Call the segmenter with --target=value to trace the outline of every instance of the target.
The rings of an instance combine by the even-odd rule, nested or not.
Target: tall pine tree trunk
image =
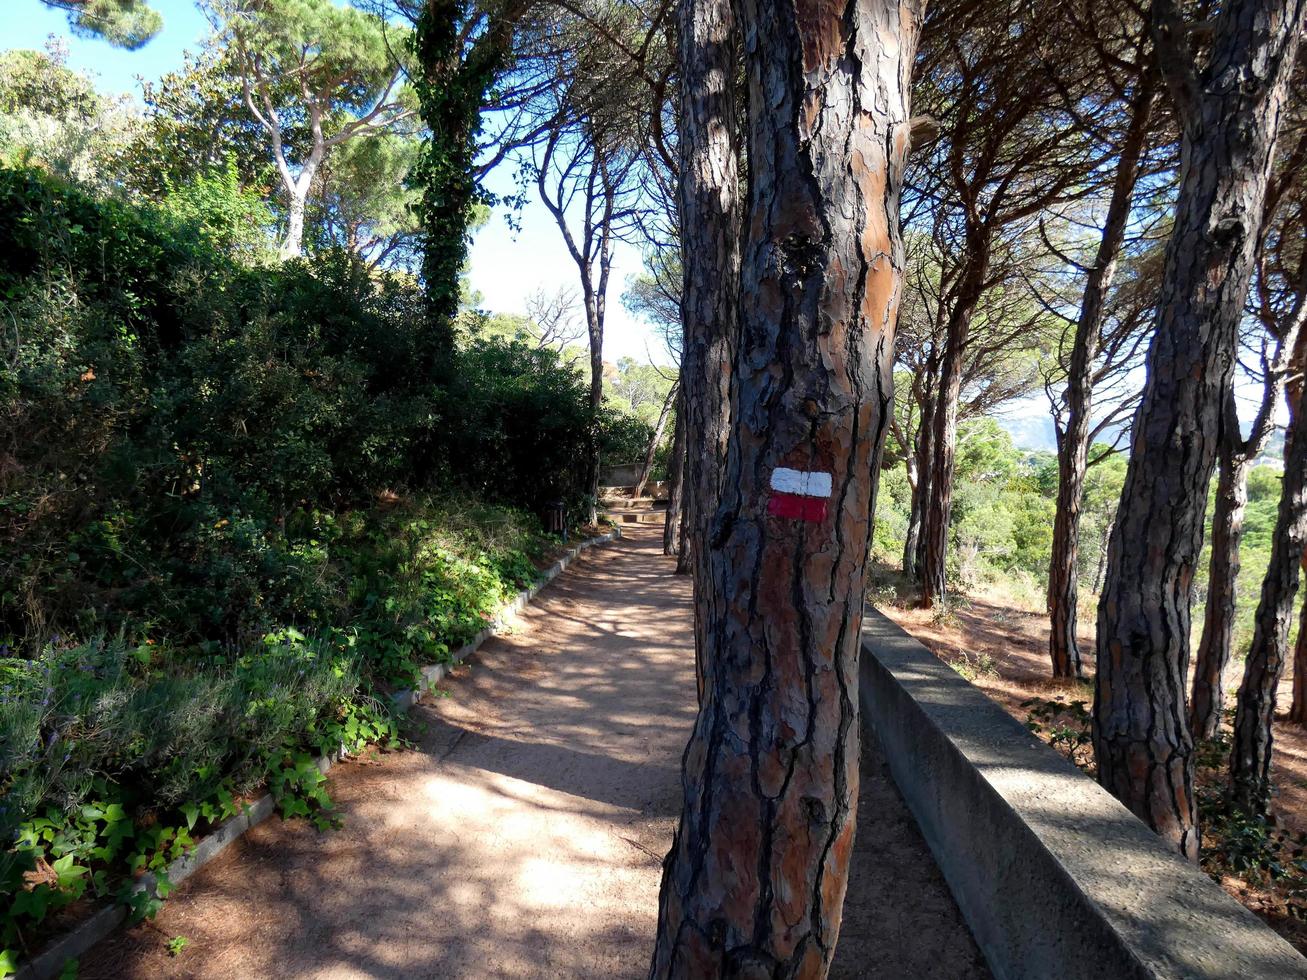
[[[684,400],[682,392],[678,387],[676,415],[673,432],[673,440],[668,460],[668,506],[665,516],[663,539],[663,553],[667,556],[677,554],[678,536],[682,519],[685,458],[685,421]]]
[[[908,140],[908,98],[920,4],[888,0],[833,7],[802,0],[796,5],[741,0],[740,9],[750,97],[750,198],[739,305],[742,327],[724,499],[714,523],[710,554],[711,590],[699,598],[708,683],[683,764],[684,810],[664,871],[652,977],[824,977],[835,949],[852,846],[858,785],[857,660],[874,487],[891,404],[893,339],[905,256],[899,236],[898,197]]]
[[[931,391],[928,387],[921,408],[921,417],[914,449],[916,478],[911,495],[908,527],[905,536],[903,555],[903,572],[910,580],[916,580],[920,573],[921,533],[925,515],[926,503],[930,494],[930,465],[932,457],[931,448],[933,436],[933,410],[935,400]]]
[[[1204,623],[1196,658],[1190,709],[1190,724],[1195,740],[1209,739],[1217,733],[1224,704],[1224,677],[1230,659],[1236,610],[1236,582],[1240,566],[1240,548],[1247,497],[1247,479],[1252,460],[1241,452],[1236,411],[1227,422],[1219,457],[1216,498],[1212,521],[1207,598],[1204,614]],[[1229,394],[1227,411],[1235,412],[1232,389]]]
[[[1095,259],[1086,276],[1066,384],[1067,426],[1058,441],[1058,484],[1047,594],[1051,628],[1049,652],[1055,678],[1082,678],[1083,668],[1077,637],[1079,538],[1081,505],[1090,447],[1094,365],[1100,344],[1105,308],[1123,243],[1148,131],[1154,97],[1152,72],[1142,76],[1131,107],[1132,117],[1121,146],[1110,200]]]
[[[1231,785],[1236,798],[1246,809],[1264,812],[1269,805],[1274,713],[1278,687],[1287,657],[1288,636],[1300,577],[1300,565],[1307,542],[1307,408],[1300,394],[1286,438],[1284,475],[1270,559],[1254,621],[1254,634],[1238,695],[1230,769]]]
[[[679,0],[681,88],[680,104],[679,219],[683,278],[682,303],[683,340],[681,373],[686,413],[686,461],[684,505],[689,536],[688,548],[682,548],[678,566],[692,569],[696,597],[708,593],[709,526],[720,500],[730,421],[730,399],[734,353],[738,340],[737,304],[740,269],[740,219],[739,138],[735,95],[738,63],[735,17],[731,0]],[[705,671],[703,659],[702,600],[696,599],[696,670],[701,690]]]
[[[1217,448],[1224,396],[1232,381],[1237,331],[1249,283],[1278,122],[1299,38],[1307,0],[1231,0],[1218,14],[1206,66],[1200,69],[1188,40],[1188,27],[1172,0],[1153,0],[1153,19],[1158,58],[1183,123],[1182,170],[1142,400],[1132,428],[1131,452],[1098,615],[1098,656],[1093,732],[1099,782],[1191,860],[1197,860],[1199,841],[1193,783],[1193,742],[1185,709],[1191,586],[1203,536],[1203,511]]]
[[[920,558],[921,606],[928,608],[946,597],[948,544],[951,521],[959,407],[966,349],[973,315],[982,295],[987,273],[991,234],[988,228],[969,222],[967,236],[968,266],[948,321],[944,351],[940,359],[940,377],[936,404],[933,410],[928,485],[925,502]]]
[[[1288,720],[1300,725],[1307,725],[1307,594],[1303,599],[1294,653],[1294,668],[1292,688],[1292,701]],[[1307,553],[1304,553],[1302,565],[1307,565]]]
[[[593,417],[598,420],[603,404],[603,314],[599,299],[586,279],[587,270],[582,269],[589,349],[590,374],[589,393],[589,404]],[[588,524],[596,523],[601,471],[600,444],[596,437],[586,461],[583,479],[588,502]]]

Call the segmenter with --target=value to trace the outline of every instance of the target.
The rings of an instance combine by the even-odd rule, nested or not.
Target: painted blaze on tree
[[[889,414],[893,336],[904,260],[898,232],[898,194],[907,147],[909,82],[921,5],[903,2],[769,4],[760,0],[736,5],[748,81],[751,178],[740,280],[740,334],[725,488],[710,534],[710,587],[696,598],[707,677],[703,701],[684,761],[685,808],[664,874],[653,976],[822,977],[828,969],[838,932],[853,838],[858,787],[857,660],[875,475]]]

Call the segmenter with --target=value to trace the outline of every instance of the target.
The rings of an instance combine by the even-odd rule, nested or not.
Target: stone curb
[[[448,674],[451,669],[465,661],[488,639],[503,629],[510,617],[523,610],[537,594],[567,568],[569,564],[588,548],[609,543],[622,537],[621,527],[614,527],[613,531],[583,541],[571,549],[546,570],[535,584],[522,591],[502,609],[492,624],[481,631],[470,641],[452,654],[449,662],[421,667],[421,678],[417,688],[396,692],[392,697],[395,710],[405,713]]]
[[[1125,807],[884,615],[869,609],[863,626],[860,673],[862,724],[873,729],[884,749],[890,770],[990,968],[999,980],[1103,980],[1205,980],[1307,978],[1307,960],[1194,866],[1175,853]]]
[[[391,695],[394,706],[399,713],[405,713],[456,666],[474,654],[485,641],[500,631],[511,616],[523,610],[536,595],[559,575],[583,552],[591,547],[610,543],[623,537],[619,526],[612,531],[580,542],[544,571],[537,582],[521,592],[503,608],[493,622],[452,655],[451,663],[423,666],[418,688],[404,690]],[[127,919],[128,909],[116,902],[100,909],[52,943],[18,969],[13,980],[52,980],[60,975],[66,962],[80,957],[109,936]],[[176,886],[214,859],[232,843],[276,812],[272,794],[265,794],[234,816],[221,823],[186,854],[169,864],[167,872],[170,884]],[[133,891],[155,893],[157,878],[149,873],[141,876]],[[318,758],[317,765],[325,775],[342,754],[334,752]]]

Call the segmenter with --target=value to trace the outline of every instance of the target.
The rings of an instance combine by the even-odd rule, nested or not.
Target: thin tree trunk
[[[987,262],[982,258],[972,258],[969,273],[969,285],[963,289],[949,318],[936,405],[933,411],[928,493],[925,498],[920,575],[922,608],[929,608],[946,597],[948,540],[950,531],[957,431],[965,348],[975,307],[979,300]],[[969,250],[974,257],[988,255],[988,234],[976,234],[974,242],[969,235]]]
[[[1103,527],[1098,544],[1099,554],[1093,582],[1093,590],[1096,595],[1101,593],[1106,573],[1111,533],[1115,523],[1115,519]]]
[[[603,359],[602,355],[603,333],[603,324],[587,283],[586,289],[587,325],[588,329],[590,372],[589,405],[596,420],[602,407],[603,397]],[[588,522],[592,524],[596,522],[601,464],[599,443],[596,439],[591,453],[586,462],[585,482],[589,511]],[[583,270],[581,278],[585,278],[587,270]]]
[[[279,249],[279,258],[283,261],[300,257],[303,253],[303,240],[305,225],[308,193],[311,186],[312,172],[316,170],[316,165],[311,171],[306,163],[305,173],[309,174],[309,179],[305,181],[303,172],[293,183],[284,184],[288,200],[288,214],[286,234]]]
[[[683,472],[683,502],[678,530],[677,560],[675,574],[680,575],[690,575],[692,571],[692,551],[694,546],[689,523],[689,511],[685,505],[684,484],[685,469]],[[697,676],[697,686],[701,696],[703,677]]]
[[[677,539],[682,520],[682,516],[685,458],[685,416],[683,400],[678,388],[676,419],[673,429],[673,439],[668,461],[668,506],[664,521],[663,548],[664,555],[670,556],[678,553]]]
[[[646,451],[634,490],[633,499],[637,499],[641,497],[652,472],[657,449],[662,440],[665,430],[666,424],[677,396],[677,385],[670,390],[661,409],[659,417]]]
[[[1233,439],[1228,438],[1220,450],[1215,507],[1213,514],[1207,597],[1203,629],[1197,653],[1190,709],[1190,724],[1195,740],[1209,739],[1217,733],[1224,705],[1224,680],[1231,653],[1236,607],[1236,583],[1240,567],[1240,548],[1247,497],[1247,479],[1252,459],[1240,453],[1237,414],[1225,426],[1234,428]],[[1228,410],[1234,409],[1231,389]]]
[[[720,500],[730,421],[730,396],[734,355],[738,340],[738,291],[740,268],[740,151],[736,105],[738,54],[734,11],[731,0],[679,0],[681,91],[680,102],[679,219],[683,281],[681,305],[683,332],[681,382],[685,392],[687,457],[684,495],[689,541],[677,565],[693,569],[696,600],[696,673],[702,690],[705,667],[703,659],[702,599],[708,592],[709,527]]]
[[[1203,511],[1217,448],[1224,394],[1232,382],[1237,332],[1251,275],[1277,126],[1302,26],[1307,0],[1231,0],[1219,12],[1206,68],[1198,70],[1188,40],[1188,27],[1172,0],[1153,0],[1154,35],[1159,59],[1183,122],[1182,171],[1143,395],[1132,429],[1131,451],[1098,614],[1098,652],[1093,732],[1099,782],[1192,861],[1198,858],[1199,839],[1193,779],[1193,741],[1185,708],[1185,683],[1189,664],[1190,592],[1203,534]]]
[[[903,559],[903,572],[911,580],[919,580],[922,548],[921,530],[925,515],[926,503],[930,495],[934,405],[933,393],[928,389],[921,405],[921,419],[918,429],[915,450],[916,479],[911,498],[908,529],[905,537]]]
[[[917,455],[915,445],[904,461],[910,496],[908,521],[905,532],[902,553],[902,570],[904,575],[910,578],[915,576],[915,562],[917,543],[920,532],[920,513],[918,489],[919,484]]]
[[[1287,720],[1300,725],[1307,725],[1307,594],[1303,599],[1294,654],[1294,669],[1292,687],[1292,703]],[[1301,565],[1307,565],[1307,553],[1305,553]]]
[[[1197,739],[1212,738],[1219,726],[1224,696],[1224,674],[1231,655],[1244,512],[1247,504],[1247,479],[1254,462],[1274,427],[1274,412],[1295,364],[1304,362],[1301,330],[1307,291],[1301,288],[1290,315],[1278,323],[1264,307],[1263,323],[1278,343],[1273,360],[1264,362],[1262,400],[1245,439],[1241,433],[1234,390],[1227,391],[1218,473],[1205,620],[1197,658],[1190,715],[1191,726]],[[1295,375],[1287,397],[1291,428],[1298,414],[1301,378]],[[1307,287],[1307,264],[1302,265],[1300,286]],[[1268,197],[1267,216],[1273,211]]]
[[[1277,690],[1287,656],[1289,630],[1300,577],[1300,565],[1307,542],[1307,404],[1302,403],[1301,397],[1286,437],[1285,468],[1270,560],[1254,621],[1254,634],[1238,696],[1230,768],[1231,786],[1237,800],[1247,809],[1264,813],[1270,803],[1270,774],[1273,745],[1273,724]]]
[[[700,598],[708,683],[684,761],[684,810],[664,871],[652,977],[824,977],[835,947],[853,841],[858,784],[857,658],[878,460],[891,413],[893,340],[905,256],[899,234],[898,196],[908,139],[908,97],[920,4],[872,0],[845,8],[741,1],[740,8],[750,95],[750,198],[739,307],[742,327],[724,498],[714,525],[709,561],[712,589]]]
[[[1105,307],[1123,244],[1148,131],[1154,97],[1152,72],[1144,73],[1134,98],[1131,119],[1122,143],[1108,209],[1093,266],[1087,272],[1066,383],[1067,425],[1058,442],[1058,487],[1048,580],[1047,603],[1051,625],[1049,650],[1054,678],[1083,678],[1083,663],[1077,639],[1079,536],[1082,499],[1090,446],[1095,360],[1100,346]]]

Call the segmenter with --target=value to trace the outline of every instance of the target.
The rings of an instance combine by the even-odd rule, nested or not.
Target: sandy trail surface
[[[689,584],[661,554],[659,529],[638,529],[613,546],[590,550],[538,596],[510,633],[494,638],[433,697],[414,709],[417,749],[334,768],[330,782],[344,825],[322,834],[303,821],[267,820],[177,890],[157,918],[105,942],[82,960],[80,977],[632,978],[646,976],[655,926],[660,867],[680,806],[679,759],[694,718],[693,648]],[[865,755],[859,845],[835,976],[968,978],[988,976],[959,914],[873,747]],[[167,942],[177,935],[189,940],[179,956],[168,956]]]

